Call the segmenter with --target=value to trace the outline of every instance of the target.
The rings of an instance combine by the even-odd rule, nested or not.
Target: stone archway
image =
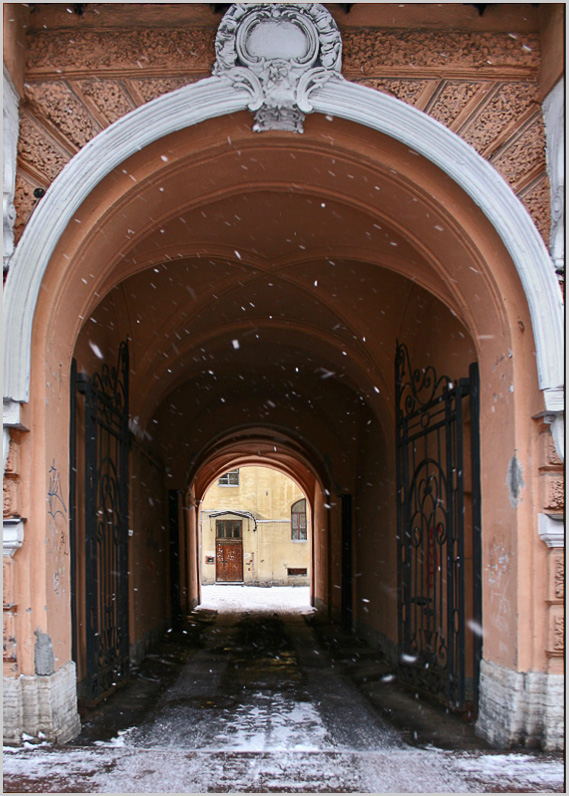
[[[529,415],[542,411],[559,412],[562,375],[560,301],[548,254],[527,214],[495,171],[453,134],[399,101],[330,76],[325,85],[314,82],[297,104],[302,113],[314,110],[302,137],[273,130],[264,138],[251,136],[248,108],[267,99],[231,81],[248,76],[241,72],[208,79],[157,100],[121,119],[84,148],[55,181],[29,224],[15,255],[7,286],[6,399],[14,411],[13,425],[33,419],[34,477],[38,496],[30,498],[30,516],[41,534],[43,465],[56,449],[59,468],[65,468],[66,389],[65,372],[82,323],[112,289],[153,264],[149,251],[169,224],[169,242],[179,250],[172,207],[161,204],[156,179],[168,184],[171,194],[179,196],[184,185],[207,185],[204,175],[217,173],[218,183],[187,201],[187,211],[195,216],[200,208],[229,208],[247,192],[257,195],[256,209],[271,204],[286,215],[292,186],[305,201],[352,213],[353,229],[370,233],[373,248],[380,248],[367,226],[387,219],[391,240],[382,244],[381,263],[386,272],[385,283],[393,295],[405,280],[414,281],[439,302],[435,310],[458,318],[456,329],[479,356],[488,391],[483,445],[489,458],[486,492],[488,538],[486,552],[490,566],[502,548],[512,552],[520,539],[527,555],[535,536],[531,506],[506,505],[507,518],[493,537],[491,509],[502,506],[504,474],[509,457],[514,471],[530,458],[531,435],[524,426]],[[359,343],[351,344],[346,383],[366,391],[387,429],[390,412],[388,357],[373,371],[370,356]],[[145,426],[167,394],[182,384],[182,369],[169,375],[156,350],[144,360],[135,414]],[[323,358],[342,357],[344,341],[300,322],[288,337],[300,346],[315,343]],[[497,624],[486,646],[489,658],[486,694],[496,692],[496,667],[502,666],[517,680],[510,650],[502,649]],[[259,152],[270,159],[270,180],[251,171],[246,181],[237,180],[237,143],[253,160]],[[333,243],[342,260],[377,267],[377,254],[371,255],[364,245],[337,237]],[[207,251],[237,266],[243,260],[242,249],[228,240]],[[136,226],[140,199],[150,202],[159,222],[148,231]],[[510,601],[503,622],[516,614],[517,578],[500,571]],[[341,169],[325,179],[309,172],[309,162],[328,163],[333,155]],[[133,239],[120,240],[112,222],[119,212],[132,224]],[[64,658],[68,646],[65,610],[53,626]],[[373,197],[376,187],[404,212],[398,220]],[[246,264],[252,286],[265,265],[248,251]],[[489,460],[493,433],[504,433],[502,458]],[[223,339],[204,327],[194,337],[204,348]],[[348,188],[357,168],[369,182],[367,194]],[[195,236],[180,253],[182,259],[200,256],[200,240]],[[469,303],[479,274],[485,307]],[[64,317],[65,302],[75,302],[82,319]],[[498,592],[487,586],[488,614],[498,606]],[[286,169],[283,156],[293,153],[303,165]],[[311,256],[319,262],[327,250],[322,238]],[[312,288],[296,279],[296,295],[306,297]],[[245,327],[233,318],[226,333],[230,336]],[[530,367],[533,343],[537,352],[537,374]],[[146,390],[149,374],[164,382]],[[504,401],[492,408],[492,391]],[[412,312],[426,312],[419,298]],[[529,667],[534,650],[518,666]],[[516,502],[519,479],[509,495]],[[95,275],[90,260],[103,264]],[[412,201],[424,212],[414,217]],[[226,294],[237,290],[228,278]],[[534,334],[520,338],[521,326]],[[44,383],[44,367],[54,376]],[[406,328],[411,330],[413,318],[405,317]],[[224,147],[228,135],[232,141],[229,153]],[[395,287],[391,274],[402,276]],[[105,234],[113,244],[105,248]]]

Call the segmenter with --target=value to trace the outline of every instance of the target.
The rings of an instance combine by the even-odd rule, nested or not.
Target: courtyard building
[[[224,473],[208,488],[200,507],[201,584],[240,583],[252,586],[302,586],[309,585],[312,534],[308,534],[310,519],[307,499],[292,480],[278,471],[264,467],[246,467]]]

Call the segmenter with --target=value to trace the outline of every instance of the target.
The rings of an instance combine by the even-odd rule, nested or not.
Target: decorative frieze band
[[[352,72],[360,72],[367,75],[376,74],[388,69],[439,70],[457,73],[483,69],[509,70],[511,76],[516,73],[524,76],[539,67],[540,52],[539,41],[535,36],[484,32],[453,31],[452,36],[448,32],[421,30],[391,30],[371,29],[347,29],[343,31],[344,71],[347,76]]]
[[[27,69],[29,79],[77,77],[99,73],[139,76],[143,73],[159,75],[210,73],[214,58],[215,28],[161,28],[155,27],[151,29],[47,30],[30,32]],[[410,77],[419,69],[437,72],[444,70],[447,77],[465,75],[473,77],[483,69],[494,77],[523,78],[536,75],[540,60],[539,40],[535,36],[502,33],[454,31],[452,35],[439,31],[360,28],[347,28],[342,31],[344,76],[369,75],[393,77],[393,71],[411,70]],[[301,4],[307,9],[317,4]]]
[[[256,130],[270,129],[301,130],[303,114],[311,111],[309,92],[323,81],[340,75],[392,95],[424,111],[453,130],[489,159],[518,193],[547,242],[550,222],[549,195],[540,176],[545,174],[544,138],[536,91],[536,81],[540,58],[538,38],[528,34],[454,31],[384,29],[347,27],[341,34],[326,7],[318,4],[250,4],[233,4],[216,27],[176,27],[32,30],[29,34],[27,74],[27,115],[36,121],[22,123],[20,154],[29,175],[39,183],[49,185],[67,160],[59,148],[79,149],[98,132],[137,106],[208,75],[214,63],[214,74],[231,76],[237,87],[250,93],[249,107],[256,113]],[[28,214],[21,183],[16,203],[18,234]],[[536,117],[521,140],[519,124],[535,104]],[[295,63],[295,46],[302,51]],[[266,49],[257,51],[262,38]]]

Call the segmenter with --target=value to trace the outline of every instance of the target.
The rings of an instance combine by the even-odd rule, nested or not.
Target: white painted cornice
[[[3,555],[13,557],[16,551],[22,547],[24,539],[24,526],[25,520],[22,518],[3,518]]]
[[[315,111],[364,125],[402,142],[434,163],[463,189],[483,211],[496,230],[510,254],[518,272],[529,304],[536,347],[539,384],[545,395],[546,409],[557,411],[564,378],[563,321],[561,295],[549,254],[527,211],[495,169],[455,134],[425,114],[387,94],[337,78],[311,92],[311,102]],[[5,292],[5,335],[4,392],[6,398],[21,402],[29,401],[31,337],[35,307],[43,276],[58,240],[82,203],[104,177],[128,157],[162,137],[206,120],[245,110],[250,100],[250,93],[230,84],[229,78],[210,77],[172,92],[134,110],[101,132],[77,153],[52,184],[36,209],[13,256]]]
[[[558,519],[543,513],[538,513],[538,533],[543,542],[550,548],[560,548],[564,547],[564,523],[561,517]]]

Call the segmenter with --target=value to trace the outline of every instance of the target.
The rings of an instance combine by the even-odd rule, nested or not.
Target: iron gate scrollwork
[[[119,348],[116,368],[105,364],[99,372],[88,378],[85,374],[75,374],[75,388],[85,396],[85,491],[84,495],[85,647],[86,680],[84,696],[88,704],[96,702],[129,676],[128,579],[128,510],[129,442],[128,413],[129,358],[128,341],[122,341]]]
[[[479,455],[478,450],[478,373],[476,365],[471,365],[468,377],[456,381],[436,374],[434,368],[412,369],[406,346],[398,343],[396,357],[396,410],[398,525],[398,620],[400,676],[415,687],[443,699],[454,709],[466,709],[476,705],[481,643]]]

